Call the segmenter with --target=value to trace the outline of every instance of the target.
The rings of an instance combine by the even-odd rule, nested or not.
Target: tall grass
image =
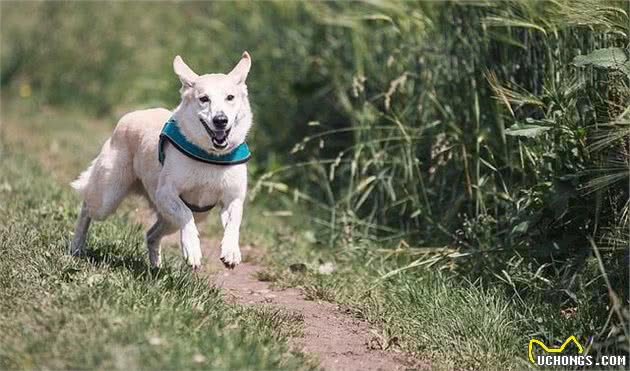
[[[610,80],[622,91],[627,78],[614,72],[581,71],[570,65],[575,55],[610,45],[622,46],[628,41],[624,33],[596,33],[585,28],[570,26],[569,5],[533,2],[475,5],[458,4],[433,5],[423,13],[414,13],[417,4],[402,3],[395,6],[371,6],[361,10],[351,7],[339,16],[337,6],[315,6],[314,13],[329,24],[327,39],[352,41],[348,44],[331,42],[330,48],[336,48],[323,72],[337,98],[334,107],[347,121],[342,125],[321,121],[332,126],[326,135],[307,136],[296,148],[326,168],[313,169],[313,185],[322,189],[319,205],[337,216],[330,229],[340,235],[349,230],[361,237],[390,237],[401,232],[413,240],[453,241],[454,235],[446,232],[464,224],[482,225],[485,219],[492,218],[504,246],[511,248],[519,243],[512,238],[518,233],[525,234],[543,217],[545,206],[561,203],[550,217],[562,215],[572,197],[586,197],[571,180],[581,181],[585,173],[596,165],[588,148],[587,135],[596,124],[616,120],[604,107],[625,104],[625,92],[613,102],[598,88]],[[457,240],[469,245],[475,237],[471,235]],[[601,23],[612,22],[603,12]],[[610,14],[622,16],[626,13],[621,9]],[[568,192],[558,196],[562,187],[568,187]],[[348,63],[339,67],[347,53]],[[550,227],[540,233],[551,234]],[[562,199],[543,200],[547,196]]]
[[[327,81],[335,100],[329,108],[345,121],[328,120],[330,113],[322,116],[311,133],[293,149],[304,156],[306,162],[269,173],[259,185],[282,189],[280,174],[298,172],[305,180],[294,193],[296,198],[321,211],[315,217],[321,232],[332,243],[347,247],[408,246],[409,261],[391,273],[400,274],[427,264],[449,267],[468,277],[505,285],[507,293],[522,300],[539,295],[568,309],[590,299],[575,293],[591,279],[601,282],[603,275],[613,275],[609,288],[591,287],[593,300],[607,301],[609,292],[616,292],[626,309],[623,316],[614,316],[608,322],[606,308],[590,313],[600,336],[593,337],[599,346],[614,338],[607,330],[624,328],[616,349],[628,349],[628,194],[629,170],[627,117],[630,107],[628,48],[630,26],[628,2],[572,1],[517,1],[513,2],[445,3],[365,3],[361,5],[319,4],[308,6],[310,13],[324,25],[323,48],[321,67],[310,71]],[[418,247],[442,250],[439,256],[411,258]],[[599,258],[602,270],[593,269],[593,238],[605,253]]]

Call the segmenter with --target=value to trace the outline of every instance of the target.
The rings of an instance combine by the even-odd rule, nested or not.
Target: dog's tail
[[[85,191],[88,184],[94,167],[99,157],[95,158],[87,169],[81,173],[77,179],[70,183],[71,187],[74,188],[83,198],[85,195]]]

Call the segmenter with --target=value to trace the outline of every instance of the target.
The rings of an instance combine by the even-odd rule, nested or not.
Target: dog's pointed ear
[[[244,51],[240,60],[234,68],[227,74],[236,81],[237,84],[244,84],[251,66],[251,58],[248,52]]]
[[[198,76],[183,60],[178,54],[174,59],[173,63],[173,67],[174,71],[177,75],[182,83],[183,87],[191,87],[194,83]]]

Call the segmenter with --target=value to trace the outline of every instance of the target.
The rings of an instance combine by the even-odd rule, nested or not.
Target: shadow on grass
[[[134,278],[151,281],[158,280],[163,277],[172,274],[174,270],[170,266],[158,268],[152,268],[146,261],[144,257],[140,256],[117,253],[118,246],[111,244],[100,244],[95,248],[87,248],[80,257],[95,266],[106,266],[118,270],[124,270],[130,272]]]

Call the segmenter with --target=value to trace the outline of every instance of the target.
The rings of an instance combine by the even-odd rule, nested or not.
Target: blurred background
[[[538,297],[566,308],[574,308],[581,299],[591,304],[584,318],[592,332],[604,334],[601,346],[627,349],[628,283],[628,198],[630,105],[628,43],[630,5],[624,1],[558,1],[450,2],[379,1],[351,2],[2,2],[0,73],[3,111],[17,105],[77,110],[115,124],[118,117],[130,110],[158,106],[174,108],[179,100],[179,82],[172,71],[172,58],[179,53],[197,73],[228,71],[247,49],[254,60],[248,84],[255,115],[255,129],[249,141],[254,153],[251,193],[274,210],[289,210],[310,220],[316,240],[336,249],[391,249],[397,266],[411,271],[422,262],[468,280],[503,285],[515,295]],[[610,284],[586,284],[606,272]]]

